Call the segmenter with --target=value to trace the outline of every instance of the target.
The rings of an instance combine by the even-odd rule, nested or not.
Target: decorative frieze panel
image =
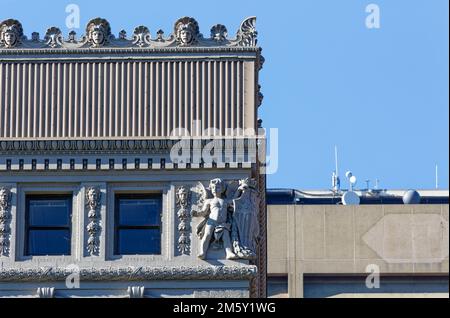
[[[91,187],[86,190],[86,204],[88,212],[87,217],[89,221],[87,227],[86,225],[86,230],[88,234],[87,244],[86,248],[90,256],[99,255],[100,246],[100,242],[101,222],[100,224],[101,216],[99,210],[101,203],[101,193],[99,188]]]
[[[156,32],[156,37],[152,37],[150,29],[145,26],[140,26],[135,29],[131,38],[127,38],[126,31],[121,31],[117,38],[111,33],[111,24],[104,18],[95,18],[88,22],[84,35],[78,38],[73,30],[66,40],[58,27],[50,27],[42,40],[37,32],[33,32],[31,39],[26,39],[21,22],[14,19],[9,19],[0,23],[0,50],[25,49],[47,49],[51,48],[70,49],[134,48],[157,48],[202,47],[257,47],[256,17],[247,18],[242,23],[234,39],[229,39],[226,27],[222,25],[216,25],[211,28],[211,36],[207,39],[201,34],[198,22],[192,17],[184,17],[177,20],[174,25],[173,33],[165,38],[162,29]]]
[[[58,267],[22,268],[7,268],[0,271],[0,282],[45,281],[65,281],[68,276],[74,273],[78,273],[81,281],[132,281],[155,280],[193,280],[197,279],[202,280],[206,279],[223,280],[247,280],[256,276],[257,272],[257,267],[252,265],[220,266],[197,266],[177,266],[170,267],[166,266],[150,267],[124,267],[114,268],[110,267],[100,268],[83,268],[75,270],[70,268]]]
[[[41,155],[50,154],[54,155],[75,154],[98,154],[102,153],[119,154],[167,154],[181,140],[175,139],[139,139],[123,140],[119,139],[113,140],[97,140],[93,139],[87,140],[18,140],[14,141],[8,140],[0,140],[0,155]],[[224,139],[218,138],[217,140],[203,139],[193,139],[189,141],[188,146],[190,150],[200,146],[200,152],[210,141],[220,142],[219,147],[229,152],[246,152],[257,147],[255,138],[242,138],[236,137]],[[187,140],[183,140],[184,145]]]
[[[176,190],[176,201],[178,209],[177,213],[178,221],[178,241],[177,248],[179,253],[183,255],[189,255],[191,248],[191,242],[190,235],[191,231],[190,222],[190,213],[189,209],[190,193],[186,187],[182,186]]]
[[[11,233],[10,224],[11,216],[10,212],[11,204],[11,193],[9,188],[0,186],[0,256],[9,256],[10,246],[10,237]]]

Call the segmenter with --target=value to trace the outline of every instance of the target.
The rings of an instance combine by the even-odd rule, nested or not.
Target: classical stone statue
[[[0,25],[0,44],[8,48],[12,48],[17,46],[21,43],[23,36],[24,38],[22,26],[20,22],[14,19],[10,19],[3,21]]]
[[[258,220],[259,202],[259,194],[257,189],[255,180],[249,179],[248,178],[239,181],[238,198],[233,200],[233,215],[232,232],[233,250],[238,257],[242,259],[248,259],[250,260],[256,258],[256,244],[259,238],[259,224]]]
[[[101,18],[97,18],[92,20],[87,24],[86,31],[87,42],[93,47],[101,47],[106,45],[109,41],[111,37],[111,28],[109,22],[106,20]]]
[[[227,259],[242,259],[251,260],[256,258],[256,247],[259,236],[259,225],[258,221],[259,201],[259,194],[255,180],[246,178],[238,182],[231,182],[227,184],[220,179],[214,179],[210,181],[209,188],[205,188],[201,182],[192,190],[199,195],[197,204],[192,206],[192,216],[202,216],[205,218],[199,225],[197,229],[197,234],[200,239],[200,247],[199,258],[204,259],[211,244],[216,247],[221,247],[225,248]]]
[[[177,41],[181,46],[189,46],[196,43],[200,36],[198,22],[194,19],[189,17],[185,17],[180,19],[175,23],[174,30],[174,34]]]
[[[226,197],[226,185],[220,178],[210,180],[209,189],[204,188],[200,182],[198,186],[198,189],[201,194],[200,211],[193,209],[192,214],[195,217],[201,216],[205,218],[199,225],[197,229],[197,234],[200,239],[200,250],[198,256],[201,259],[205,259],[207,251],[211,243],[215,244],[215,247],[219,247],[221,243],[225,250],[227,259],[236,259],[236,255],[233,253],[231,239],[230,235],[232,222],[230,216],[231,201]]]

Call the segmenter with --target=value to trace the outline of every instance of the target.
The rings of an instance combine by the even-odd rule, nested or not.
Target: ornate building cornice
[[[130,139],[102,140],[98,139],[84,140],[11,140],[0,140],[0,155],[58,155],[105,154],[167,154],[180,140],[178,139]],[[244,149],[251,148],[257,141],[258,137],[235,137],[234,139],[229,137],[215,139],[222,142],[222,146],[225,147],[224,143],[228,140],[234,141],[233,146],[234,151],[238,143],[242,143]],[[193,138],[191,142],[191,149],[195,148],[194,143],[195,140],[200,140],[202,148],[213,139],[196,139]]]
[[[0,269],[0,282],[31,282],[64,281],[69,275],[78,274],[81,281],[132,281],[155,280],[246,280],[254,278],[257,274],[257,267],[252,265],[247,265],[243,266],[191,266],[169,267],[165,266],[157,267],[137,267],[115,268],[84,268],[77,270],[58,267],[36,268],[28,269],[22,268],[4,269]]]
[[[172,33],[166,37],[161,29],[154,34],[147,26],[137,26],[129,37],[123,29],[116,38],[111,32],[111,26],[107,20],[100,18],[93,19],[87,24],[84,35],[79,38],[73,30],[66,39],[58,27],[52,27],[47,30],[43,39],[37,32],[33,32],[30,40],[25,36],[20,21],[13,19],[9,19],[0,23],[0,55],[40,53],[49,54],[74,53],[102,53],[106,54],[117,53],[160,52],[185,52],[240,51],[258,51],[257,44],[256,17],[251,17],[244,20],[233,39],[228,38],[228,31],[225,26],[219,24],[212,27],[210,31],[210,37],[204,37],[200,32],[199,26],[196,20],[190,17],[184,17],[176,20]]]
[[[0,154],[9,155],[20,155],[59,154],[100,154],[105,152],[123,154],[142,154],[147,153],[160,154],[167,153],[178,140],[170,140],[166,139],[156,140],[147,140],[143,139],[139,140],[88,140],[69,140],[19,140],[13,141],[9,140],[0,140]]]

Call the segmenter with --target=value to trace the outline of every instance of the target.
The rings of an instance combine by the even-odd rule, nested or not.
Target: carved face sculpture
[[[99,28],[95,28],[97,29],[92,30],[89,36],[89,37],[91,40],[93,45],[96,46],[101,46],[104,44],[105,40],[105,35],[103,31]]]
[[[215,197],[219,197],[222,196],[225,191],[225,187],[223,181],[220,179],[213,179],[215,180],[211,180],[210,185],[209,187],[212,193]]]
[[[13,31],[9,30],[5,32],[3,37],[4,39],[5,45],[8,47],[14,47],[17,41],[17,37],[15,33]]]
[[[185,205],[187,203],[188,197],[188,192],[186,188],[184,187],[180,187],[177,193],[177,195],[178,199],[181,205]]]
[[[1,207],[6,208],[6,206],[8,203],[9,195],[9,191],[7,189],[3,188],[1,188],[0,191],[0,206],[3,206]]]
[[[188,25],[185,25],[180,28],[178,36],[182,44],[186,45],[191,43],[193,38],[192,30],[190,29]]]
[[[111,34],[111,29],[108,21],[104,19],[100,18],[92,19],[88,24],[86,28],[86,33],[89,43],[94,47],[100,47],[106,45]]]
[[[196,21],[192,18],[186,17],[178,20],[175,25],[175,35],[180,45],[185,46],[193,44],[196,40],[198,36],[199,32],[198,25]]]
[[[87,196],[89,203],[94,204],[96,204],[98,200],[98,191],[96,189],[92,188],[90,188],[87,193]]]
[[[249,187],[248,183],[246,179],[242,180],[239,181],[239,186],[238,190],[243,191],[247,190]]]
[[[104,33],[101,29],[96,29],[91,32],[91,37],[93,44],[97,46],[101,46],[103,43],[105,38]]]
[[[9,19],[10,20],[3,21],[0,25],[0,43],[4,45],[5,47],[10,48],[18,46],[20,42],[23,35],[23,31],[21,23],[17,20]]]

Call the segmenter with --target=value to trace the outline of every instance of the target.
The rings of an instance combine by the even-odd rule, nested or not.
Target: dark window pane
[[[161,205],[159,199],[119,199],[119,225],[136,226],[160,226],[160,219]]]
[[[129,254],[161,254],[161,235],[159,229],[120,229],[118,232],[118,253],[122,255]]]
[[[70,236],[70,232],[67,228],[67,230],[30,230],[28,234],[28,254],[33,255],[70,255],[70,244],[71,240]]]
[[[29,205],[29,226],[68,226],[70,217],[69,214],[70,209],[69,204],[70,204],[69,200],[63,199],[55,200],[30,200]]]

